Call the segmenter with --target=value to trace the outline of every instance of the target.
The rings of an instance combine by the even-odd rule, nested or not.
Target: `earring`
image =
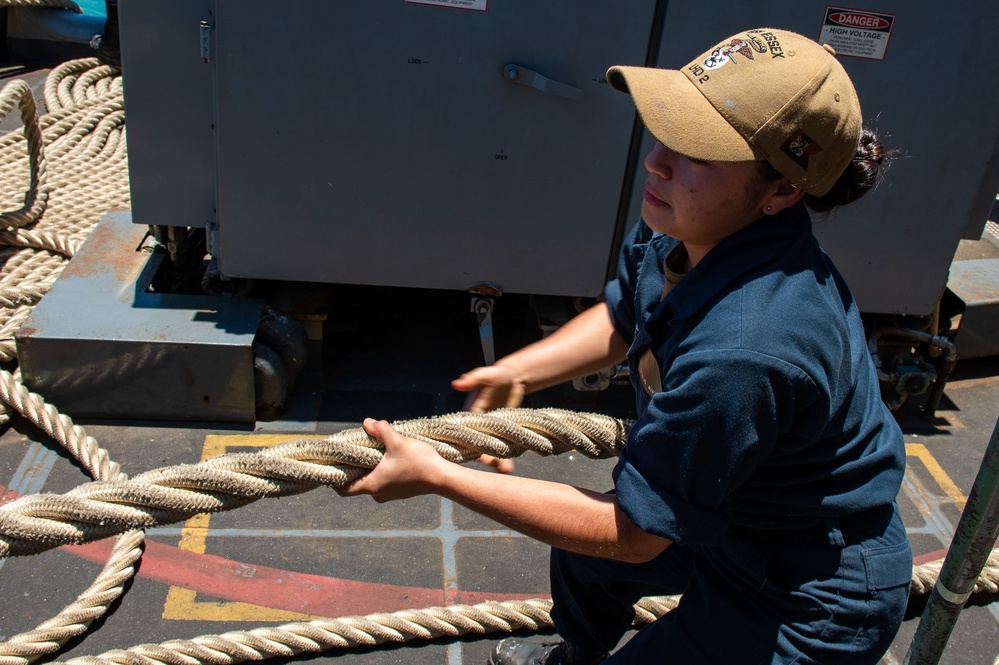
[[[766,212],[768,213],[772,211],[772,206],[768,205],[766,208]]]

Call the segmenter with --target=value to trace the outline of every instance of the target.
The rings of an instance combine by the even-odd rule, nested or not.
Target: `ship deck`
[[[429,606],[535,597],[548,594],[546,547],[436,496],[379,505],[367,497],[345,499],[324,487],[297,496],[262,500],[240,509],[147,530],[145,554],[123,597],[85,634],[43,661],[63,660],[131,646],[325,617],[386,613]],[[322,435],[358,426],[365,416],[397,421],[459,411],[464,398],[450,389],[450,380],[483,360],[469,296],[465,293],[333,286],[334,306],[323,326],[322,351],[294,386],[287,407],[275,419],[248,425],[138,421],[77,420],[130,476],[158,467],[193,462],[225,452],[252,451],[288,439]],[[937,412],[928,418],[912,405],[897,413],[907,442],[908,466],[900,502],[918,565],[944,556],[999,414],[999,357],[960,361]],[[0,641],[35,627],[73,600],[96,576],[108,554],[108,541],[63,547],[41,554],[0,560]],[[18,418],[0,431],[0,493],[5,500],[36,492],[65,492],[91,479],[53,442],[27,421]],[[404,643],[302,655],[294,659],[350,665],[404,663],[455,665],[484,663],[496,635]],[[999,603],[979,601],[964,609],[942,661],[946,665],[999,664]],[[529,453],[517,462],[517,473],[604,491],[610,488],[613,460],[593,461],[574,454],[546,458]],[[615,384],[603,392],[580,392],[562,386],[528,397],[525,407],[556,407],[632,418],[630,387]],[[501,296],[493,313],[498,356],[540,335],[526,296]],[[987,233],[981,240],[963,242],[957,259],[999,256],[999,242]],[[883,663],[901,663],[919,620],[909,617]],[[46,71],[9,67],[2,77],[24,78],[39,91]],[[9,118],[0,129],[18,125]]]

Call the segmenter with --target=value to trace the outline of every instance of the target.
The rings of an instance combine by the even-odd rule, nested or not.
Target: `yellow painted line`
[[[311,620],[317,618],[311,615],[264,607],[249,603],[221,601],[216,602],[198,601],[194,590],[172,586],[168,591],[162,618],[170,620],[190,620],[224,622],[268,622],[275,621],[286,622]]]
[[[237,622],[304,621],[317,618],[311,615],[265,607],[243,602],[215,601],[197,601],[197,591],[175,586],[169,586],[161,618],[168,620],[191,620],[225,622]],[[205,460],[223,454],[232,447],[268,447],[300,437],[292,435],[208,435],[204,442],[201,459]],[[206,550],[206,540],[211,514],[197,514],[185,522],[178,547],[183,550],[203,554]]]
[[[908,457],[913,457],[921,461],[934,480],[959,509],[963,509],[967,499],[924,444],[906,443],[906,453]]]
[[[286,441],[302,438],[302,435],[278,434],[252,434],[250,435],[210,435],[206,436],[202,454],[202,460],[224,454],[230,447],[270,447]]]

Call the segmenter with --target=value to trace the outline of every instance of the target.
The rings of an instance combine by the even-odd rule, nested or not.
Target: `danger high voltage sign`
[[[838,55],[883,60],[894,23],[896,15],[871,11],[829,6],[826,11],[819,39],[819,43],[832,45]]]

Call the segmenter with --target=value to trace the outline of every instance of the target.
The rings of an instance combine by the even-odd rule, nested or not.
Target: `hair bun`
[[[868,127],[863,127],[857,151],[851,162],[829,192],[822,197],[806,196],[804,201],[811,208],[822,213],[839,206],[848,204],[858,199],[876,186],[879,180],[881,168],[889,163],[892,153],[880,140],[876,133]]]

